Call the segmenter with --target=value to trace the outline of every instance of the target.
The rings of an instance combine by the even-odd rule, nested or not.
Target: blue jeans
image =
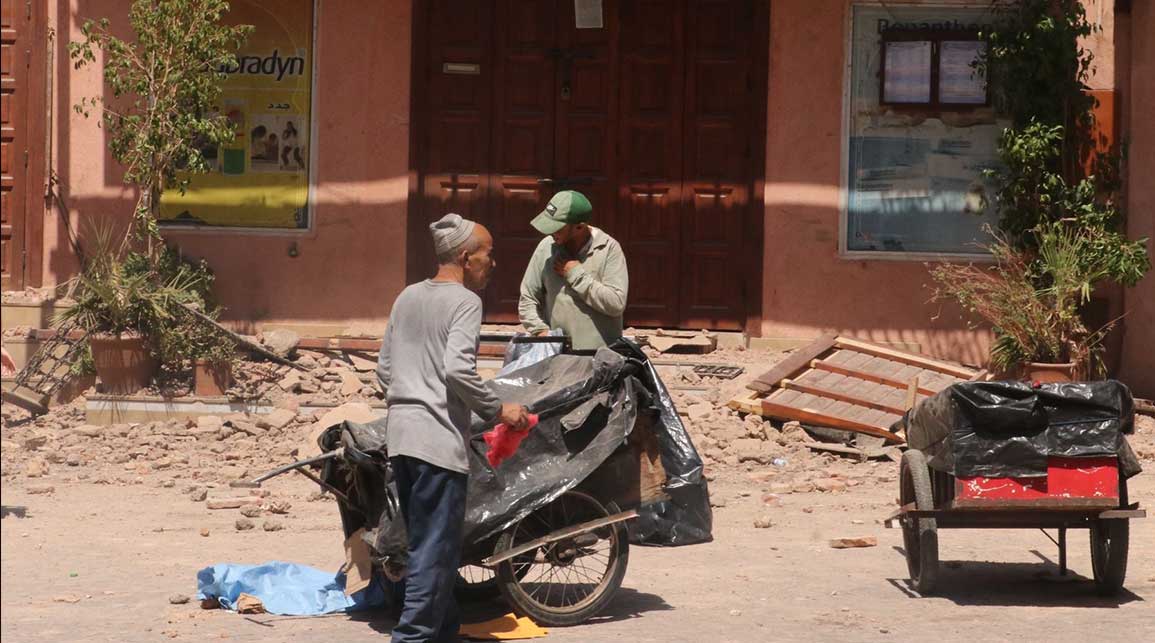
[[[460,622],[454,592],[462,544],[468,476],[464,474],[441,468],[419,459],[406,456],[395,456],[390,459],[397,485],[402,514],[406,522],[409,554],[404,603],[400,618],[392,633],[392,643],[457,642]]]

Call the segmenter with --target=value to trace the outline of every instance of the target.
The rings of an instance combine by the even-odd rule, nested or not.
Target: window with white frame
[[[977,36],[991,17],[984,9],[944,5],[888,5],[854,5],[852,17],[847,125],[846,206],[842,245],[843,252],[904,256],[923,254],[979,254],[986,236],[983,227],[996,221],[983,171],[996,165],[996,140],[1004,125],[989,105],[986,82],[972,64],[986,46]]]

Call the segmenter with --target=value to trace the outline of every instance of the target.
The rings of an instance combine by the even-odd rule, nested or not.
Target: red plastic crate
[[[1117,507],[1119,503],[1119,483],[1118,460],[1114,457],[1074,458],[1051,457],[1048,461],[1047,475],[1027,478],[990,478],[986,477],[956,478],[954,503],[955,508],[999,508],[1082,507]]]

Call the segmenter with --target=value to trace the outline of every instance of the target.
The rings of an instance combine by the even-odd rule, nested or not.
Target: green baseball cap
[[[588,222],[592,211],[592,206],[589,201],[581,192],[566,190],[557,193],[549,202],[544,210],[531,221],[531,225],[543,235],[552,235],[568,224],[574,224]]]

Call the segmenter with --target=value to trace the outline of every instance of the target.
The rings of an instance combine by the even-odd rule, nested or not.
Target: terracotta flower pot
[[[1068,363],[1052,363],[1030,362],[1025,365],[1029,381],[1044,383],[1071,382],[1075,379],[1076,364],[1072,362]]]
[[[158,365],[147,349],[146,343],[142,337],[136,336],[101,335],[90,335],[88,339],[101,391],[105,393],[120,395],[132,395],[146,387],[157,370]]]
[[[194,362],[194,391],[197,396],[206,397],[224,396],[226,391],[232,384],[231,364],[227,361],[219,362],[199,359]]]

